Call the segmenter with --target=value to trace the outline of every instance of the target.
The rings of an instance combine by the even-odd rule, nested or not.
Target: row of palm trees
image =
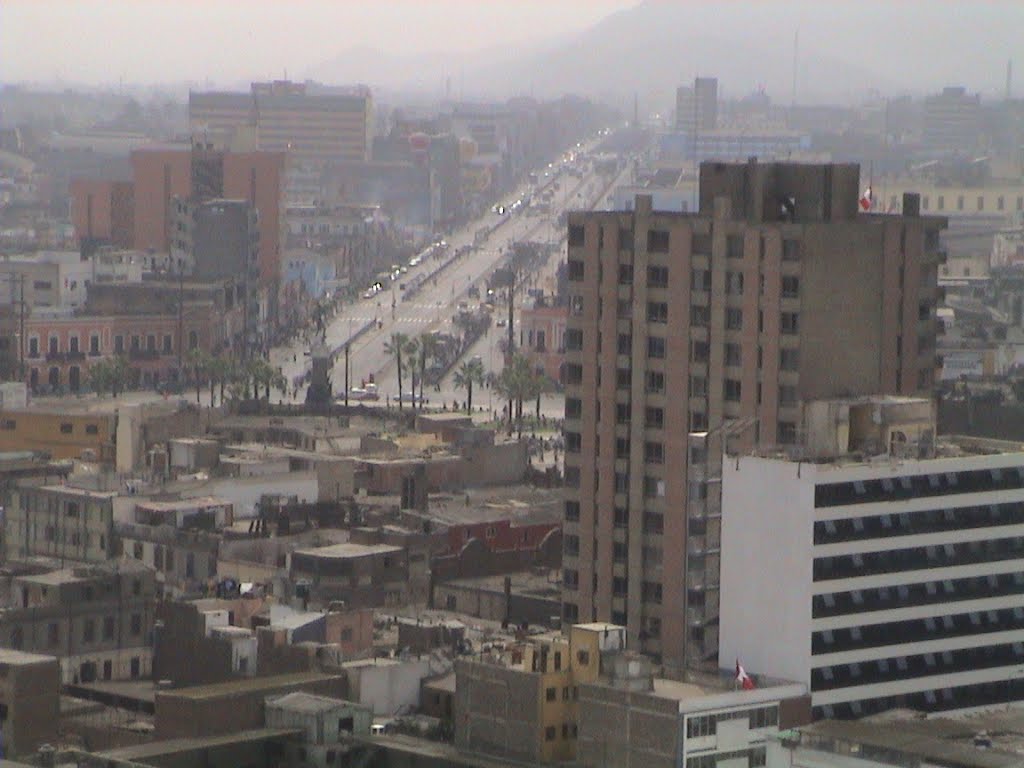
[[[427,363],[436,355],[438,348],[438,339],[433,333],[423,333],[417,338],[396,331],[385,344],[384,352],[395,359],[397,371],[398,397],[398,408],[403,409],[404,383],[406,369],[410,373],[412,401],[412,407],[414,411],[417,403],[424,403],[423,392],[426,375]],[[419,387],[419,394],[417,399],[417,383]]]
[[[241,361],[195,349],[188,352],[184,360],[185,374],[196,388],[196,403],[200,402],[202,386],[208,383],[211,405],[213,405],[218,387],[221,405],[225,402],[226,392],[231,398],[244,399],[251,395],[253,399],[259,399],[261,390],[269,400],[271,388],[283,391],[288,387],[286,378],[264,358],[256,357]],[[126,389],[135,375],[127,359],[120,355],[98,361],[90,366],[88,375],[93,390],[101,395],[108,392],[115,397]]]
[[[551,390],[552,381],[541,371],[534,367],[525,355],[515,352],[499,374],[485,374],[482,361],[476,358],[463,362],[456,371],[453,380],[456,388],[467,390],[466,411],[471,414],[473,405],[473,388],[487,383],[498,396],[509,403],[509,413],[508,430],[511,435],[514,419],[519,437],[522,434],[524,403],[534,399],[536,403],[536,419],[540,420],[540,399],[542,394]]]
[[[224,356],[212,355],[202,350],[195,349],[189,351],[185,360],[185,365],[190,374],[196,393],[196,403],[200,402],[202,383],[208,383],[211,407],[214,403],[215,393],[219,386],[220,404],[225,403],[225,390],[232,399],[246,399],[251,396],[255,400],[259,400],[261,391],[269,401],[271,389],[276,389],[283,392],[287,389],[288,383],[284,375],[264,358],[256,356],[240,361]]]

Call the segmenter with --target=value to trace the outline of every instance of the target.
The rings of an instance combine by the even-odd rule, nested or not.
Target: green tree
[[[528,359],[520,353],[513,354],[497,379],[496,388],[502,397],[508,399],[510,406],[508,432],[511,436],[513,423],[513,403],[518,436],[522,437],[523,401],[534,396],[536,375]]]
[[[234,370],[234,364],[232,360],[225,356],[216,355],[210,358],[208,365],[208,371],[210,379],[211,403],[212,408],[214,401],[214,388],[215,384],[219,384],[220,404],[223,405],[225,398],[225,389],[233,374]]]
[[[456,371],[454,377],[454,384],[457,389],[465,389],[467,392],[467,414],[472,412],[473,389],[474,385],[482,385],[484,381],[484,371],[482,361],[475,358],[470,360],[463,362]]]
[[[114,397],[124,391],[130,380],[132,371],[126,358],[122,356],[116,356],[98,361],[90,366],[88,373],[90,385],[100,395],[108,391]]]
[[[405,346],[408,341],[408,336],[402,333],[393,332],[389,341],[385,342],[384,349],[385,353],[395,359],[397,368],[398,400],[399,410],[402,410],[403,378],[403,357]]]

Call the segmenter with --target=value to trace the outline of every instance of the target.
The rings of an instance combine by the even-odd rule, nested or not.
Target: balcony
[[[129,359],[135,361],[157,360],[160,356],[160,352],[155,349],[131,349],[129,353]]]
[[[72,351],[65,353],[65,360],[68,362],[79,362],[84,361],[86,356],[84,352],[80,351]]]

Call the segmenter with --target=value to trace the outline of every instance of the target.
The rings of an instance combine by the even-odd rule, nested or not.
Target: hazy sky
[[[636,0],[275,0],[0,0],[0,81],[9,82],[62,80],[83,83],[115,82],[120,78],[132,83],[202,80],[225,83],[252,78],[280,77],[287,68],[289,76],[301,78],[307,70],[349,48],[366,46],[394,53],[461,51],[550,40],[583,29],[613,11],[636,4]]]

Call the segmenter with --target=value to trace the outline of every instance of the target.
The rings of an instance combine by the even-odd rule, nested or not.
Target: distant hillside
[[[776,103],[789,103],[792,92],[794,35],[799,28],[797,95],[801,103],[858,101],[873,90],[888,94],[935,91],[947,84],[962,83],[972,90],[997,93],[1001,90],[1006,59],[1021,50],[1014,38],[1024,26],[1024,3],[980,4],[967,13],[960,3],[937,3],[912,0],[897,3],[866,0],[853,4],[791,0],[787,2],[686,2],[670,0],[650,0],[611,15],[586,30],[561,42],[527,50],[486,51],[458,56],[439,54],[396,56],[355,48],[316,68],[309,76],[329,81],[360,81],[392,88],[420,87],[443,94],[445,78],[451,76],[453,94],[505,96],[525,93],[545,98],[571,92],[624,102],[637,92],[644,110],[669,109],[676,86],[699,74],[718,76],[722,93],[740,97],[763,85]]]

